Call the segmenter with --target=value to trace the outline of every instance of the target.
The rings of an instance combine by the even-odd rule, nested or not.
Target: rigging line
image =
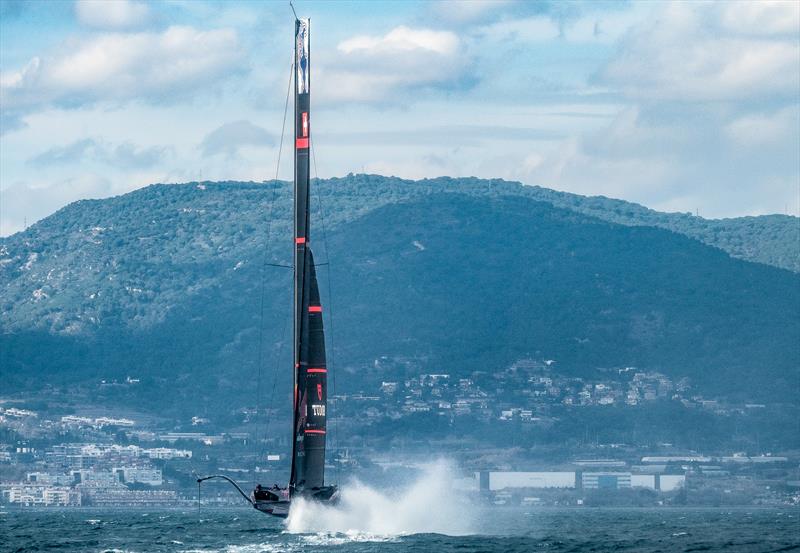
[[[276,168],[276,172],[275,181],[279,180],[278,179],[279,169],[282,149],[282,145],[284,140],[285,127],[288,108],[289,99],[291,90],[291,86],[293,74],[294,62],[294,52],[292,52],[292,62],[290,65],[290,72],[286,98],[285,105],[281,136],[279,148],[278,159],[278,165]]]
[[[329,304],[329,310],[331,352],[330,354],[331,360],[330,366],[332,378],[332,389],[334,399],[336,394],[336,373],[334,336],[333,309],[333,302],[331,289],[330,266],[330,255],[328,246],[324,212],[321,196],[319,192],[319,180],[317,168],[313,136],[310,139],[310,146],[314,168],[314,175],[318,185],[314,187],[316,192],[320,215],[323,240],[327,262],[318,266],[327,265],[329,266],[326,272]],[[335,421],[335,400],[332,404],[330,421],[333,421],[331,435],[331,449],[335,449],[337,433],[337,425]],[[339,463],[335,463],[335,481],[338,486],[339,483]]]
[[[267,235],[264,250],[261,270],[259,321],[257,364],[258,376],[256,390],[256,411],[255,415],[256,431],[256,450],[257,454],[253,461],[253,485],[256,485],[256,470],[259,454],[258,445],[259,441],[258,422],[261,409],[261,392],[263,365],[264,314],[265,296],[265,275],[271,239],[271,230],[273,219],[273,213],[277,190],[280,186],[278,179],[287,118],[288,108],[294,65],[294,52],[292,52],[287,90],[277,162],[273,189],[269,206],[267,226]],[[273,371],[275,380],[277,377],[276,371]]]

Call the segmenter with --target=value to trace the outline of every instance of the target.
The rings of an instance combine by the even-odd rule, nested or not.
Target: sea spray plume
[[[423,533],[437,533],[451,535],[462,535],[472,533],[474,510],[465,497],[453,489],[452,464],[441,460],[424,467],[419,478],[401,490],[393,491],[380,491],[355,480],[342,487],[340,502],[335,506],[328,506],[318,503],[301,500],[293,502],[286,525],[289,532],[296,533],[324,532],[350,534],[359,533],[380,536]]]

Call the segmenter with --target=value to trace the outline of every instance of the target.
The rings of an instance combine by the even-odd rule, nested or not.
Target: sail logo
[[[297,90],[298,94],[308,93],[310,91],[309,76],[309,61],[308,57],[309,39],[309,19],[301,19],[297,28],[296,43],[297,58],[296,60],[297,76],[296,80],[297,84]]]
[[[325,416],[326,409],[326,405],[313,405],[312,403],[312,412],[314,416]]]
[[[308,113],[303,111],[302,116],[302,137],[307,137],[308,135]]]
[[[323,392],[322,385],[321,383],[318,383],[316,387],[317,389],[317,394],[319,401],[322,401]]]

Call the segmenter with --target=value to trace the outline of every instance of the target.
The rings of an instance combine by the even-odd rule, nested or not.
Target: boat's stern
[[[290,506],[290,501],[286,500],[278,500],[276,501],[264,500],[262,501],[254,501],[253,504],[254,508],[264,513],[274,516],[282,518],[288,517]]]
[[[283,518],[288,517],[292,495],[289,488],[281,488],[277,486],[266,488],[259,485],[252,491],[251,502],[254,508],[266,514]],[[303,489],[299,491],[295,491],[293,495],[308,500],[333,505],[339,502],[339,491],[336,485]]]
[[[270,488],[259,485],[252,491],[251,500],[253,507],[260,511],[270,515],[284,518],[288,516],[290,504],[290,494],[288,488],[281,488],[276,485]]]

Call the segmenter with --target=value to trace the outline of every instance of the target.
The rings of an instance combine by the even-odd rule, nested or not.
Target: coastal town
[[[496,505],[650,505],[693,504],[800,505],[800,456],[797,451],[767,449],[691,448],[646,437],[616,443],[591,435],[557,445],[543,438],[565,417],[614,410],[639,414],[646,410],[674,408],[715,417],[749,417],[769,408],[757,403],[733,403],[701,396],[688,378],[674,380],[658,372],[625,367],[597,372],[597,380],[563,375],[552,360],[521,359],[501,371],[474,373],[471,378],[457,378],[445,373],[423,373],[416,377],[380,380],[372,389],[329,395],[331,437],[327,459],[328,471],[342,481],[352,476],[378,482],[411,474],[431,458],[431,444],[457,467],[451,486],[485,503]],[[3,504],[9,508],[58,507],[173,507],[193,505],[198,499],[197,477],[202,474],[223,474],[247,486],[284,481],[288,469],[289,437],[280,432],[286,415],[281,405],[235,408],[225,425],[201,413],[179,420],[108,406],[58,408],[47,402],[37,411],[23,398],[2,398],[0,405],[0,490]],[[211,485],[202,494],[203,504],[235,505],[242,500],[225,487]],[[373,368],[395,375],[405,360],[376,359]],[[121,382],[99,380],[97,387],[137,387],[141,380],[131,375]],[[388,437],[376,435],[376,428],[401,428]],[[497,439],[482,440],[476,433],[481,428]],[[429,437],[420,439],[414,428],[427,428]],[[502,436],[524,437],[504,445]]]

